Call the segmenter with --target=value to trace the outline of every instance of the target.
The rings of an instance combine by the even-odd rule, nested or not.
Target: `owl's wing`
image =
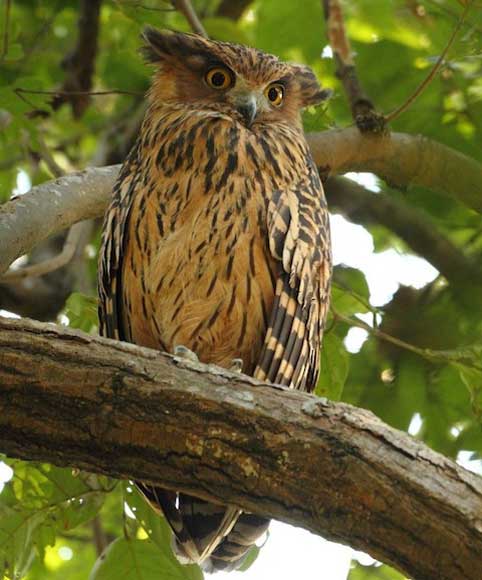
[[[331,254],[329,218],[321,182],[313,162],[309,157],[306,172],[289,189],[273,192],[268,203],[267,214],[269,246],[271,254],[280,264],[273,305],[264,344],[255,374],[256,378],[310,392],[315,388],[319,371],[319,359],[322,333],[329,306],[329,289],[331,274]]]
[[[121,282],[123,257],[129,216],[138,177],[137,164],[137,147],[134,147],[123,165],[114,187],[111,203],[105,215],[102,239],[99,255],[98,275],[99,313],[99,333],[103,336],[120,340],[129,340],[128,331],[124,326],[122,311],[122,301]]]

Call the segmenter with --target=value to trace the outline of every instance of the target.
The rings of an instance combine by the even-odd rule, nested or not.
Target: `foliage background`
[[[479,458],[482,450],[482,350],[461,350],[482,343],[482,291],[476,280],[482,265],[482,224],[478,214],[457,202],[420,187],[401,192],[378,180],[379,193],[413,209],[427,225],[459,247],[474,268],[473,279],[448,281],[440,276],[422,288],[401,287],[385,305],[373,305],[363,269],[337,266],[333,310],[345,317],[370,313],[381,331],[420,349],[414,353],[371,334],[358,352],[349,353],[343,343],[352,323],[333,317],[325,340],[324,365],[318,393],[370,409],[388,423],[406,432],[416,416],[419,427],[416,436],[449,457]],[[120,162],[129,148],[142,114],[142,95],[148,87],[149,73],[138,53],[140,31],[144,25],[190,30],[182,16],[160,0],[103,0],[101,8],[99,42],[93,89],[133,92],[93,97],[84,113],[76,119],[68,103],[53,109],[50,95],[21,93],[15,89],[50,91],[62,86],[66,74],[62,63],[75,46],[80,6],[76,0],[4,0],[2,8],[0,75],[0,201],[6,201],[24,180],[36,184],[52,178],[55,172]],[[180,567],[169,552],[169,533],[162,521],[151,513],[128,484],[41,464],[31,464],[2,458],[15,472],[0,494],[0,575],[31,580],[129,578],[157,578],[161,569],[168,578],[202,578],[197,567]],[[357,69],[364,88],[380,111],[387,113],[403,103],[428,73],[457,23],[463,3],[453,0],[347,0],[343,3],[347,28],[356,56]],[[301,61],[313,67],[323,84],[336,91],[326,109],[306,112],[307,131],[349,126],[353,122],[329,52],[322,52],[327,43],[320,1],[261,0],[236,2],[197,0],[194,4],[210,36],[218,39],[251,44],[288,60]],[[482,162],[482,12],[480,3],[475,2],[439,74],[410,109],[393,123],[392,130],[426,135]],[[71,265],[25,286],[0,284],[0,308],[41,319],[56,320],[96,333],[95,278],[99,223],[95,224],[84,248]],[[362,223],[373,238],[375,253],[394,247],[401,255],[409,254],[408,245],[385,226],[372,220]],[[355,560],[349,579],[402,578],[388,567],[360,566]],[[51,254],[63,241],[56,239],[28,259],[35,261]],[[444,350],[435,361],[424,349]]]

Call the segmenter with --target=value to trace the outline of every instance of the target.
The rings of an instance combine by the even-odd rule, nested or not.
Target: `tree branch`
[[[451,284],[465,287],[472,301],[479,291],[482,284],[482,269],[479,263],[466,255],[435,227],[429,216],[398,199],[382,193],[375,194],[352,180],[344,177],[334,177],[328,179],[325,185],[327,200],[331,211],[337,210],[356,223],[369,224],[381,224],[399,237],[416,253],[428,260]]]
[[[10,20],[11,0],[6,0],[5,4],[4,21],[3,39],[2,46],[2,50],[0,56],[0,61],[8,54],[9,44],[9,32]]]
[[[54,320],[77,284],[82,284],[87,278],[82,275],[84,262],[79,252],[86,244],[86,228],[93,221],[87,221],[77,226],[82,228],[82,241],[76,250],[74,259],[68,264],[58,269],[38,277],[29,277],[13,281],[2,283],[0,278],[0,309],[14,312],[19,315],[45,321]],[[47,263],[55,256],[60,254],[65,243],[65,232],[61,232],[42,241],[29,252],[25,268]]]
[[[482,213],[482,166],[474,160],[452,149],[423,137],[399,133],[380,136],[362,134],[355,128],[307,134],[307,138],[323,178],[351,171],[372,171],[396,187],[423,186],[447,195]],[[15,259],[28,252],[41,241],[79,221],[103,215],[120,166],[92,168],[34,187],[29,193],[0,206],[0,273],[4,272]]]
[[[0,310],[6,310],[25,317],[30,317],[43,321],[55,320],[59,312],[63,307],[72,290],[75,279],[75,273],[69,268],[63,268],[39,278],[28,278],[12,283],[0,284]],[[40,245],[42,253],[51,246],[49,242],[47,246]],[[52,238],[54,247],[58,245],[56,238]]]
[[[482,549],[482,486],[479,478],[405,434],[385,425],[369,412],[282,388],[261,384],[253,379],[210,366],[189,362],[152,350],[95,337],[59,327],[32,322],[0,319],[0,448],[10,456],[68,465],[121,478],[140,479],[279,519],[365,551],[416,578],[444,580],[477,580]]]
[[[472,0],[465,0],[465,7],[445,47],[432,68],[426,77],[404,103],[403,103],[385,117],[385,120],[388,124],[398,117],[410,107],[429,85],[436,76],[445,60],[446,55],[452,46],[459,31],[463,24],[472,5]]]
[[[482,165],[475,160],[449,147],[423,136],[400,133],[393,133],[381,135],[361,134],[355,127],[307,134],[307,139],[317,165],[323,177],[354,171],[373,172],[393,187],[403,189],[413,186],[422,186],[452,198],[482,214]]]
[[[363,90],[357,74],[350,42],[346,33],[341,5],[339,0],[321,0],[325,18],[328,41],[333,51],[336,68],[336,76],[340,79],[346,94],[353,118],[360,131],[367,132],[382,132],[385,127],[385,121],[383,115],[377,113],[374,105]]]
[[[223,17],[231,19],[235,21],[238,20],[243,13],[246,8],[252,3],[252,0],[221,0],[216,12],[217,16]]]
[[[80,118],[89,104],[89,94],[79,94],[83,92],[87,93],[91,89],[98,43],[100,9],[102,0],[80,0],[80,13],[78,21],[78,27],[79,31],[77,44],[74,50],[62,62],[63,67],[68,73],[61,90],[52,101],[52,108],[57,109],[66,102],[70,102],[75,118]],[[76,91],[77,94],[68,94]]]
[[[85,226],[91,229],[89,222],[80,222],[71,227],[67,235],[61,252],[53,257],[41,262],[18,268],[8,270],[5,274],[0,275],[0,283],[9,283],[14,282],[31,277],[39,277],[57,270],[65,266],[71,262],[74,257],[82,239],[86,237],[82,235]]]
[[[172,0],[172,4],[178,11],[182,13],[191,27],[194,32],[206,38],[208,37],[207,33],[204,27],[192,5],[190,0]]]
[[[79,221],[101,216],[105,211],[115,179],[118,173],[119,165],[103,168],[92,168],[47,182],[35,187],[28,193],[0,206],[0,273],[5,271],[16,258],[27,253],[40,242],[52,235],[59,233]]]
[[[91,523],[92,533],[92,537],[93,541],[96,551],[97,557],[100,557],[109,544],[109,540],[103,528],[101,519],[98,513],[94,518]]]

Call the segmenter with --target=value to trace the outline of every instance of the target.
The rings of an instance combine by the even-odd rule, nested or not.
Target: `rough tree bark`
[[[266,384],[213,367],[180,360],[152,350],[35,322],[0,319],[0,448],[11,456],[77,467],[122,478],[141,479],[279,519],[365,551],[417,579],[452,580],[479,579],[482,548],[482,480],[403,433],[390,428],[367,411]]]

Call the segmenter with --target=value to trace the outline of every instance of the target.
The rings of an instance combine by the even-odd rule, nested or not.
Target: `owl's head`
[[[157,67],[150,95],[151,103],[180,104],[193,109],[210,109],[231,117],[249,127],[254,127],[258,123],[271,123],[278,122],[299,124],[300,110],[305,107],[316,104],[326,99],[330,92],[321,88],[312,70],[306,66],[282,62],[276,57],[246,46],[214,41],[195,35],[147,28],[142,35],[147,44],[142,48],[146,60]]]

